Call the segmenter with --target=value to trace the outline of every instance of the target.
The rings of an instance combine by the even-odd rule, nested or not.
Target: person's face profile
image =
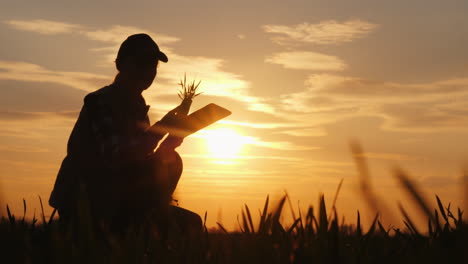
[[[141,92],[151,86],[151,85],[155,78],[157,74],[158,60],[154,58],[149,56],[143,57],[133,57],[131,61],[131,66],[130,75],[135,87],[138,92]]]

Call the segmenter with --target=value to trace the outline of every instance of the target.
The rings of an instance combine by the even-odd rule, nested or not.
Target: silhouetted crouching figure
[[[170,206],[171,197],[183,170],[181,158],[175,150],[182,143],[183,139],[169,136],[155,148],[168,132],[168,128],[177,124],[183,116],[176,108],[165,115],[162,119],[151,126],[147,115],[149,109],[141,93],[151,85],[156,76],[159,61],[168,62],[167,56],[160,51],[156,43],[145,33],[129,36],[122,44],[117,55],[116,65],[119,72],[112,84],[87,95],[84,100],[84,104],[69,139],[66,156],[59,171],[49,202],[51,206],[57,209],[62,221],[73,221],[79,213],[83,204],[88,204],[93,219],[108,224],[114,228],[124,228],[132,224],[140,224],[149,219],[157,223],[163,233],[171,225],[176,224],[183,233],[198,233],[202,227],[201,219],[197,214],[175,206]]]

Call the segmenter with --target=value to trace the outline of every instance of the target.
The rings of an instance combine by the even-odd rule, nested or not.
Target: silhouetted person
[[[174,221],[184,231],[201,229],[201,219],[197,214],[181,208],[169,205],[174,190],[182,172],[182,160],[175,150],[184,140],[170,135],[154,150],[163,137],[168,133],[171,126],[176,126],[184,114],[178,114],[178,107],[168,113],[151,127],[147,113],[149,109],[141,93],[152,84],[156,76],[159,62],[167,62],[169,58],[159,48],[157,44],[147,34],[137,34],[128,37],[122,44],[118,52],[116,63],[118,73],[113,83],[87,95],[84,99],[84,104],[68,141],[67,154],[60,168],[49,202],[51,206],[57,209],[61,219],[69,221],[77,217],[81,204],[89,204],[93,219],[110,224],[118,222],[122,229],[131,223],[142,223],[143,219],[153,216],[163,230],[169,225],[168,221]]]

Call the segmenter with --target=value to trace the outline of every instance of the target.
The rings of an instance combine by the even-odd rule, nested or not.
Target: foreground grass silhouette
[[[292,211],[292,224],[287,226],[280,221],[287,202],[291,203],[287,194],[278,203],[271,206],[268,195],[258,222],[254,223],[250,208],[246,205],[239,220],[239,231],[228,232],[219,222],[217,229],[208,231],[205,225],[200,235],[191,237],[185,236],[174,226],[169,227],[168,238],[163,240],[157,227],[151,224],[131,227],[123,232],[116,234],[103,230],[96,232],[92,225],[92,218],[84,208],[74,224],[67,226],[62,225],[51,217],[47,220],[42,209],[39,221],[36,217],[31,221],[25,221],[26,207],[25,201],[23,217],[17,219],[7,207],[7,217],[3,217],[0,222],[0,246],[2,263],[468,263],[468,225],[460,208],[454,211],[436,196],[437,208],[431,208],[421,195],[416,185],[407,174],[400,170],[395,170],[395,175],[405,190],[412,196],[427,218],[427,228],[423,231],[419,230],[409,216],[408,212],[400,205],[405,228],[385,228],[377,212],[369,228],[364,230],[358,210],[356,221],[353,225],[344,224],[334,205],[342,183],[340,183],[329,212],[323,195],[319,195],[319,201],[316,207],[311,206],[305,211],[299,210],[298,216]],[[352,149],[361,178],[363,194],[370,204],[371,208],[379,209],[378,199],[372,191],[368,179],[366,164],[359,146],[353,144]]]
[[[93,231],[89,219],[80,219],[76,228],[65,228],[51,218],[47,220],[42,213],[40,220],[25,221],[24,217],[18,219],[9,212],[7,218],[3,218],[0,223],[0,245],[3,263],[397,263],[467,263],[468,227],[459,209],[455,214],[438,199],[439,208],[434,211],[433,220],[429,218],[427,232],[420,232],[406,214],[403,220],[407,228],[403,230],[397,229],[385,229],[377,215],[368,230],[362,230],[359,211],[354,226],[340,224],[337,210],[327,213],[324,197],[321,194],[318,208],[309,207],[306,215],[299,214],[292,225],[284,226],[279,219],[288,196],[284,196],[273,210],[269,210],[268,197],[258,223],[254,223],[247,205],[242,212],[240,231],[228,232],[220,225],[218,230],[209,232],[206,228],[199,237],[185,237],[175,229],[170,229],[168,241],[162,241],[157,230],[150,226],[131,228],[120,234]]]

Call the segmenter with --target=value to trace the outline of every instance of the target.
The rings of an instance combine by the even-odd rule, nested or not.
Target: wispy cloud
[[[291,142],[285,141],[271,141],[265,140],[259,137],[248,136],[244,136],[235,134],[236,139],[231,139],[227,137],[226,140],[236,140],[239,144],[246,145],[253,145],[257,147],[269,148],[269,149],[298,151],[305,150],[316,150],[321,148],[314,146],[310,146],[298,145]],[[209,140],[213,138],[213,136],[217,136],[221,133],[219,131],[211,130],[202,130],[193,135],[192,137],[204,139]]]
[[[389,82],[351,77],[326,74],[317,74],[309,76],[305,83],[306,89],[303,91],[281,96],[283,111],[291,111],[290,117],[304,120],[307,115],[311,121],[311,125],[334,122],[344,118],[360,116],[375,116],[385,119],[384,127],[388,129],[428,131],[434,131],[444,129],[468,129],[468,108],[465,103],[468,98],[468,79],[458,78],[425,83],[403,83]]]
[[[417,160],[421,158],[404,154],[394,153],[385,153],[369,152],[365,152],[360,155],[361,157],[371,159],[377,159],[395,161],[402,161]]]
[[[56,119],[74,119],[78,116],[79,112],[75,111],[48,112],[32,112],[10,111],[6,111],[0,110],[0,121],[19,121],[36,120],[41,119],[45,120]]]
[[[50,150],[45,148],[41,148],[28,146],[0,146],[0,151],[7,152],[26,153],[43,153],[50,152]]]
[[[163,34],[158,34],[149,30],[141,28],[129,26],[114,25],[106,29],[94,29],[82,30],[79,32],[92,40],[120,44],[124,40],[130,35],[138,33],[145,33],[151,35],[159,45],[167,45],[179,41],[179,38]]]
[[[461,105],[451,108],[446,108],[442,106],[446,101],[441,97],[438,101],[423,103],[425,102],[418,102],[407,104],[383,104],[379,110],[381,116],[387,120],[385,127],[392,129],[407,130],[412,130],[422,132],[427,132],[450,129],[461,130],[468,130],[468,107],[465,105]],[[468,96],[463,96],[465,101],[468,100]]]
[[[304,160],[302,158],[283,156],[271,156],[273,155],[266,156],[262,156],[242,155],[237,155],[232,157],[232,159],[245,160],[255,160],[259,159],[268,160],[279,160],[296,161],[300,161]],[[197,154],[182,154],[183,159],[184,158],[198,158],[206,160],[219,158],[219,157],[215,155]],[[243,173],[241,172],[238,173],[233,171],[234,172],[224,172],[227,173],[237,174],[236,175]]]
[[[306,51],[290,51],[288,52],[283,52],[274,54],[266,58],[265,61],[269,63],[277,64],[281,65],[285,68],[290,69],[306,70],[325,71],[340,71],[346,68],[346,64],[342,60],[337,57],[319,53]]]
[[[286,141],[274,141],[268,142],[262,141],[258,141],[255,145],[263,147],[266,147],[279,150],[290,150],[294,151],[309,150],[317,150],[321,148],[316,146],[299,145]]]
[[[67,23],[63,22],[46,20],[40,19],[34,20],[8,20],[3,22],[9,25],[16,29],[26,31],[33,32],[46,35],[51,35],[67,33],[71,33],[75,31],[80,30],[82,26],[75,24]]]
[[[350,97],[365,98],[371,98],[373,99],[377,97],[386,98],[408,99],[412,100],[433,98],[441,95],[466,93],[466,87],[468,84],[468,78],[457,78],[438,81],[427,83],[412,83],[412,84],[365,79],[363,78],[324,74],[320,75],[311,75],[306,81],[306,86],[312,91],[323,94],[345,95]],[[418,94],[418,98],[413,97]]]
[[[33,82],[48,82],[61,84],[70,87],[86,91],[93,91],[107,83],[111,77],[102,75],[83,72],[70,72],[50,70],[38,65],[30,63],[14,61],[0,61],[0,80],[9,80]]]
[[[283,45],[302,43],[307,43],[321,45],[339,44],[349,42],[364,37],[376,29],[379,25],[362,20],[356,19],[343,22],[339,22],[335,20],[327,20],[314,24],[304,23],[290,26],[284,25],[265,25],[262,27],[265,32],[280,35],[272,38],[273,41],[278,44]]]
[[[77,111],[73,117],[69,112],[24,112],[0,111],[0,136],[5,138],[26,139],[33,139],[38,142],[48,139],[56,139],[59,130],[64,136],[72,127],[78,115]]]
[[[83,35],[92,40],[103,42],[120,44],[124,39],[130,35],[138,33],[145,33],[149,34],[160,44],[165,45],[179,41],[179,39],[175,37],[162,34],[157,34],[149,30],[137,27],[116,25],[104,29],[88,27],[81,25],[58,21],[39,19],[34,20],[8,20],[3,22],[18,30],[27,31],[47,35],[52,35],[68,33],[74,33]]]
[[[56,170],[58,165],[56,164],[49,164],[42,162],[21,161],[16,160],[4,159],[0,159],[0,164],[3,166],[7,165],[14,166],[18,168],[31,170],[32,171],[35,169],[45,169],[49,170],[54,171]]]
[[[325,136],[328,134],[327,133],[323,128],[319,127],[313,127],[311,128],[301,128],[285,130],[282,130],[280,133],[292,136],[301,137],[318,137]]]

